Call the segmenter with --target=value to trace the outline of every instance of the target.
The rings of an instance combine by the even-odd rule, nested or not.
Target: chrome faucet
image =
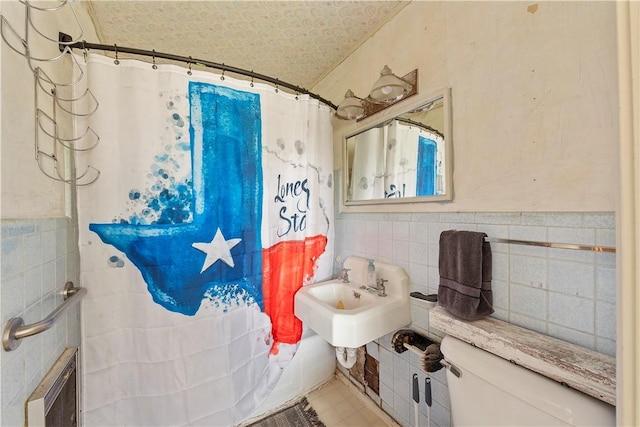
[[[387,296],[386,292],[386,288],[384,284],[385,282],[389,282],[388,281],[387,279],[379,278],[381,279],[377,279],[376,283],[378,292],[378,296],[385,297]]]
[[[387,296],[386,292],[386,288],[384,284],[384,283],[389,281],[386,279],[380,278],[376,280],[376,285],[375,287],[371,286],[366,286],[364,285],[359,288],[362,289],[372,292],[377,292],[378,296],[385,297]]]
[[[343,283],[348,283],[350,282],[349,277],[349,273],[350,269],[344,268],[343,268],[339,277],[338,278],[342,280]]]

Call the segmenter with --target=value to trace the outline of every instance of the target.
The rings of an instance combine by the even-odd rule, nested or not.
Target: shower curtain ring
[[[252,87],[253,89],[254,85],[254,81],[253,70],[251,70],[251,76],[250,87]]]
[[[280,79],[276,78],[275,89],[275,93],[279,93],[279,87],[278,89],[279,84],[279,80]]]
[[[190,55],[189,58],[188,69],[187,73],[190,77],[192,74],[192,58]]]
[[[158,68],[156,64],[155,49],[153,49],[153,56],[152,60],[153,60],[152,68],[155,70],[157,70],[157,68]]]
[[[115,65],[119,65],[120,61],[119,62],[118,55],[117,44],[114,44],[115,54],[115,58],[114,63]]]
[[[224,69],[223,68],[222,73],[220,77],[220,80],[224,81],[225,79],[225,78],[224,74],[226,70]],[[223,62],[222,66],[224,67],[225,64]]]

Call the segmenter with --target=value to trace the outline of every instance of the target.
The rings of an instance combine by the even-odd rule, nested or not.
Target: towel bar
[[[25,326],[22,317],[16,317],[9,320],[5,326],[2,338],[3,347],[5,351],[12,351],[19,347],[22,339],[45,331],[53,327],[64,314],[72,307],[77,304],[80,300],[87,292],[86,288],[78,287],[77,289],[72,282],[67,282],[63,291],[64,303],[52,312],[44,319],[38,322],[31,324]]]
[[[612,247],[573,244],[549,242],[531,241],[510,239],[494,238],[486,237],[485,241],[493,243],[504,243],[524,245],[566,249],[581,250],[586,250],[598,252],[608,252],[615,253],[616,249]]]

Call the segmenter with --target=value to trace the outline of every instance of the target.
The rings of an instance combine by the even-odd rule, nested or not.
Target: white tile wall
[[[39,219],[1,220],[1,256],[0,318],[3,327],[10,318],[19,316],[28,324],[41,320],[62,303],[61,293],[67,280],[78,284],[77,225],[69,218],[48,218]],[[1,367],[0,394],[2,410],[0,417],[2,426],[22,426],[24,422],[24,403],[66,347],[79,345],[80,335],[79,307],[75,307],[53,328],[41,334],[23,339],[19,348],[10,352],[0,350],[0,363]]]
[[[508,244],[492,244],[493,266],[494,317],[610,355],[615,355],[616,321],[616,289],[615,254],[545,248]],[[613,213],[547,213],[541,212],[483,213],[357,214],[336,212],[336,254],[342,259],[349,255],[363,256],[403,266],[411,278],[411,290],[426,293],[438,293],[438,240],[441,232],[450,229],[482,231],[493,237],[594,245],[615,246],[615,218]],[[413,425],[413,402],[410,391],[412,374],[418,372],[422,394],[425,374],[420,368],[417,357],[409,356],[409,352],[398,354],[392,350],[391,334],[379,339],[380,395],[382,408],[404,426]],[[431,374],[434,403],[431,412],[432,426],[450,426],[449,403],[445,374],[443,370]],[[413,326],[436,336],[440,332],[429,329],[427,311],[413,303],[412,312]],[[427,406],[423,402],[420,406],[421,425],[426,425]]]

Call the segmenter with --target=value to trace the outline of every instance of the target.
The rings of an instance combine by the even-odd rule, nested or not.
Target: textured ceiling
[[[90,2],[91,13],[101,43],[174,54],[220,63],[264,74],[301,87],[310,88],[329,71],[397,13],[408,2],[392,1],[126,1],[94,1]]]

